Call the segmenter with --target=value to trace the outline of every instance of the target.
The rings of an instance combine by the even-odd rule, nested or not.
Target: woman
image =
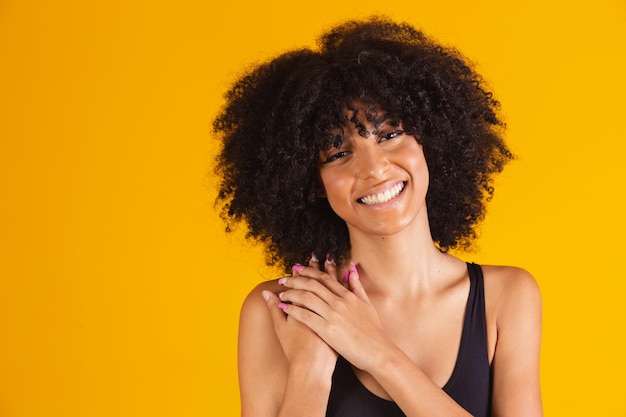
[[[344,23],[322,36],[318,52],[305,49],[289,52],[259,66],[238,81],[226,95],[227,104],[213,124],[224,145],[216,169],[222,180],[219,197],[225,218],[248,223],[249,236],[267,245],[269,262],[281,264],[292,273],[287,277],[258,285],[246,299],[241,310],[239,344],[239,373],[243,416],[542,416],[539,382],[541,304],[538,288],[530,273],[514,267],[478,266],[449,255],[448,248],[468,248],[493,190],[491,178],[513,157],[501,138],[503,126],[497,115],[498,103],[457,51],[441,47],[408,25],[373,17],[366,21]]]

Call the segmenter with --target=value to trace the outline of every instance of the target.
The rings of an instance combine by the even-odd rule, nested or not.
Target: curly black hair
[[[475,225],[484,218],[485,204],[493,195],[492,174],[499,172],[513,156],[502,139],[504,124],[498,116],[499,104],[487,90],[482,79],[458,51],[438,44],[409,24],[393,22],[383,17],[373,17],[363,21],[349,21],[335,27],[319,38],[319,50],[302,49],[291,51],[258,65],[237,81],[225,95],[226,104],[213,122],[213,131],[223,144],[215,170],[221,181],[216,203],[221,206],[221,214],[228,225],[242,221],[247,224],[247,236],[268,246],[268,264],[280,263],[287,271],[292,264],[305,262],[313,251],[320,254],[330,253],[339,263],[349,255],[350,245],[347,226],[333,211],[325,198],[319,197],[319,152],[337,143],[336,131],[344,124],[345,108],[356,102],[366,103],[401,121],[406,133],[414,135],[422,145],[431,176],[426,201],[432,237],[442,250],[469,248],[476,235]]]

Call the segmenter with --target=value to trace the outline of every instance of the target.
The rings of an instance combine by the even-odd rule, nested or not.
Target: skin
[[[340,148],[332,148],[320,154],[320,175],[324,188],[321,193],[348,226],[352,251],[346,264],[338,266],[331,260],[326,261],[322,273],[319,262],[314,256],[307,266],[295,266],[291,277],[263,283],[250,293],[242,306],[239,336],[239,372],[243,417],[325,416],[332,375],[338,354],[346,358],[365,387],[378,396],[395,401],[407,416],[470,416],[442,390],[453,371],[458,351],[469,287],[466,262],[438,250],[430,235],[425,201],[429,175],[422,148],[415,138],[404,133],[401,124],[391,119],[368,122],[357,107],[357,117],[363,126],[348,124],[344,130],[345,139]],[[493,374],[492,415],[499,417],[542,417],[539,381],[539,359],[541,324],[541,300],[536,282],[528,272],[514,267],[484,266],[488,352]],[[400,183],[405,184],[402,192],[387,202],[369,205],[363,204],[363,197],[383,192]]]

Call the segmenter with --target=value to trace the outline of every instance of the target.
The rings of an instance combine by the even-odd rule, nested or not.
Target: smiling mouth
[[[379,204],[387,202],[391,200],[401,194],[405,187],[406,183],[405,182],[401,182],[396,185],[383,192],[362,197],[357,200],[360,203],[367,205]]]

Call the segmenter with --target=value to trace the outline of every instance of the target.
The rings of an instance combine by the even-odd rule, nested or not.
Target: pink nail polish
[[[349,280],[349,278],[350,270],[346,270],[344,273],[343,278],[344,282],[348,282]]]
[[[313,262],[319,262],[319,261],[315,253],[316,252],[312,252],[310,257],[310,261]]]
[[[282,278],[281,278],[276,282],[280,285],[284,285],[286,282],[288,278],[286,277]]]
[[[284,311],[287,307],[287,304],[283,303],[279,303],[278,306],[280,308]]]
[[[330,264],[334,264],[334,261],[330,255],[331,254],[326,254],[326,257],[325,262]]]
[[[294,265],[293,267],[292,265],[292,270],[296,272],[301,272],[305,267],[302,265]]]
[[[356,265],[352,262],[350,263],[351,267],[351,271],[352,270],[354,274],[356,279],[360,279],[359,274],[357,270]]]

